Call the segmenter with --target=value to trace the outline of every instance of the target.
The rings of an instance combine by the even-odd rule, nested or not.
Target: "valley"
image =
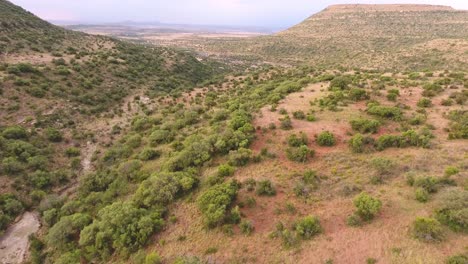
[[[63,28],[50,24],[6,0],[0,1],[0,263],[124,263],[138,264],[253,263],[328,263],[465,264],[468,260],[468,111],[468,12],[443,6],[417,5],[333,5],[289,29],[273,34],[261,31],[186,29],[133,25],[74,25]]]

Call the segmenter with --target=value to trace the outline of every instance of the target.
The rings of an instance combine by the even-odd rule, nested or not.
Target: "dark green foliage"
[[[450,125],[449,135],[449,139],[468,139],[468,111],[462,110],[456,110],[450,112],[448,118],[452,121]]]
[[[315,236],[321,233],[322,232],[322,228],[320,224],[320,222],[318,218],[313,216],[307,216],[302,219],[298,220],[294,225],[294,229],[300,238],[305,239],[310,239]]]
[[[353,88],[349,91],[348,97],[350,100],[357,101],[367,100],[369,97],[367,94],[366,90],[363,89]]]
[[[71,147],[66,149],[65,154],[69,157],[75,157],[80,156],[81,152],[79,148]]]
[[[134,201],[140,206],[148,208],[158,206],[163,206],[168,204],[174,200],[179,192],[187,191],[193,188],[196,182],[196,180],[191,173],[185,172],[168,173],[162,172],[160,173],[156,173],[150,176],[150,178],[144,181],[137,190],[134,197]]]
[[[239,227],[242,233],[246,235],[250,235],[254,230],[254,227],[251,221],[247,220],[242,220],[240,224],[239,223]]]
[[[321,146],[333,146],[336,144],[336,140],[334,136],[331,132],[327,131],[324,131],[317,136],[317,144]]]
[[[84,247],[87,256],[91,258],[98,257],[105,259],[115,252],[122,254],[127,254],[135,251],[146,244],[151,235],[161,229],[164,223],[161,217],[161,213],[153,210],[149,211],[145,209],[138,208],[128,202],[116,202],[98,211],[97,217],[92,224],[87,226],[81,231],[80,236],[79,244]]]
[[[8,127],[3,130],[2,135],[4,138],[9,139],[27,139],[28,137],[28,133],[25,128],[18,126],[11,126],[13,127]]]
[[[203,215],[204,221],[207,226],[212,227],[223,223],[224,220],[230,206],[235,199],[237,194],[238,188],[238,183],[234,181],[230,181],[219,185],[216,185],[210,188],[200,195],[200,196],[197,200],[197,204]]]
[[[348,143],[349,146],[352,151],[356,153],[361,153],[366,151],[372,149],[374,144],[374,140],[373,138],[364,136],[358,133],[351,137]]]
[[[372,115],[378,116],[384,118],[394,120],[399,120],[401,119],[403,114],[401,109],[395,107],[381,106],[372,103],[368,105],[367,112]]]
[[[62,133],[58,130],[54,128],[47,128],[45,132],[47,139],[52,142],[61,142],[63,138]]]
[[[235,166],[243,166],[247,165],[252,156],[252,151],[248,149],[242,148],[238,149],[240,150],[230,151],[229,154],[229,164]]]
[[[24,211],[24,207],[22,203],[15,196],[11,194],[1,194],[0,197],[0,232],[1,234],[15,218]]]
[[[305,113],[302,111],[296,111],[294,112],[293,113],[293,117],[296,119],[300,120],[304,120],[306,117]]]
[[[411,147],[411,146],[428,148],[430,145],[430,136],[422,134],[418,134],[415,130],[409,130],[399,135],[383,135],[378,138],[375,143],[376,149],[381,151],[387,148],[395,147],[400,148]]]
[[[288,130],[292,129],[292,123],[289,117],[290,116],[288,116],[284,117],[284,118],[280,120],[280,128],[284,130]]]
[[[380,200],[376,198],[371,197],[371,196],[364,192],[354,198],[353,202],[357,210],[356,213],[364,220],[370,220],[374,218],[376,214],[381,210],[382,204]]]
[[[306,134],[302,132],[301,132],[299,136],[295,135],[297,134],[292,134],[288,137],[287,141],[289,146],[292,147],[299,147],[303,145],[307,145],[308,143],[308,139]]]
[[[468,254],[462,254],[458,255],[452,256],[447,259],[446,264],[467,264],[468,262]]]
[[[424,203],[428,201],[429,197],[429,193],[426,189],[422,188],[417,188],[415,192],[415,197],[417,201]]]
[[[69,216],[65,216],[60,219],[56,224],[51,227],[46,237],[46,241],[48,246],[56,250],[63,252],[70,248],[70,243],[75,243],[74,238],[76,238],[84,227],[90,224],[92,220],[89,215],[77,213]]]
[[[352,129],[356,131],[364,134],[367,133],[377,133],[378,129],[381,124],[380,122],[376,120],[371,120],[365,119],[359,118],[361,119],[355,119],[350,121],[350,122]]]
[[[217,172],[218,176],[222,177],[226,177],[231,176],[234,174],[235,170],[236,169],[228,164],[223,164],[219,166],[218,165],[218,170]]]
[[[145,161],[153,160],[157,158],[161,155],[160,151],[150,148],[144,148],[140,153],[138,156],[140,160]]]
[[[309,159],[309,157],[313,157],[315,153],[314,150],[309,149],[306,145],[302,145],[302,146],[296,148],[292,147],[286,149],[286,154],[288,159],[292,161],[303,163],[307,162]]]
[[[418,101],[417,106],[423,108],[427,108],[431,106],[432,106],[432,101],[429,99],[427,98],[423,98]]]
[[[412,224],[412,232],[415,238],[424,242],[440,241],[444,238],[444,234],[442,226],[438,220],[431,218],[418,217]]]
[[[444,194],[440,199],[435,211],[436,215],[436,219],[445,225],[449,226],[454,231],[468,233],[468,191],[464,190],[451,190]]]
[[[345,76],[337,76],[333,78],[330,83],[329,90],[344,90],[348,89],[348,88],[351,83],[351,79]]]
[[[276,195],[276,190],[270,180],[262,180],[257,183],[257,187],[256,191],[257,195],[264,196],[272,196]]]

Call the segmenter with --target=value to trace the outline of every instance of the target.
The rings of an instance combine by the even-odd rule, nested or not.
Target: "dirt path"
[[[10,227],[0,239],[0,262],[3,264],[11,264],[22,263],[24,260],[29,247],[29,241],[28,237],[32,234],[36,233],[40,227],[40,222],[37,214],[32,212],[25,212],[19,221]]]

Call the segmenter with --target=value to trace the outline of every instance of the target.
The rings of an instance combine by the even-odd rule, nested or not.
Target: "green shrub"
[[[306,116],[306,120],[310,122],[313,122],[317,120],[315,116],[313,114],[309,114]]]
[[[317,136],[317,144],[321,146],[334,146],[336,143],[335,137],[332,133],[328,131],[324,131]]]
[[[232,176],[234,174],[235,170],[235,168],[228,164],[220,164],[222,165],[218,166],[217,175],[220,177],[225,177]]]
[[[417,201],[424,203],[428,201],[429,197],[429,193],[426,189],[422,188],[417,188],[415,192],[415,197]]]
[[[24,128],[20,126],[10,126],[12,127],[7,127],[7,128],[3,130],[2,134],[4,138],[9,139],[27,139],[28,137],[28,133],[25,128]]]
[[[374,104],[369,104],[367,110],[368,113],[372,115],[378,116],[384,118],[395,120],[400,120],[402,117],[402,112],[400,108],[394,107],[382,106]]]
[[[296,111],[294,112],[293,113],[293,117],[296,119],[300,120],[304,120],[306,117],[305,113],[302,111]]]
[[[273,185],[270,180],[263,180],[258,182],[258,186],[256,191],[257,195],[266,196],[272,196],[276,195],[276,191]]]
[[[337,76],[333,78],[330,83],[329,90],[344,90],[348,89],[349,85],[351,82],[350,78],[349,78],[345,76]]]
[[[437,192],[438,188],[438,179],[434,177],[429,177],[431,176],[427,177],[418,177],[414,180],[414,184],[412,184],[416,187],[419,187],[425,190],[429,193],[433,193]]]
[[[415,238],[425,242],[440,241],[443,239],[444,235],[443,229],[441,223],[435,219],[431,218],[418,217],[412,224],[412,232]]]
[[[161,229],[164,223],[161,214],[158,210],[149,211],[145,209],[139,208],[128,202],[116,202],[107,206],[100,210],[91,225],[86,226],[80,233],[79,243],[84,249],[86,253],[106,259],[116,252],[120,254],[127,254],[136,251],[145,245],[153,234]]]
[[[314,156],[315,152],[304,145],[301,146],[297,148],[287,148],[286,151],[287,158],[292,161],[303,163],[307,162],[309,158]]]
[[[446,264],[467,264],[468,262],[468,254],[462,254],[458,255],[452,256],[447,259]]]
[[[2,160],[2,168],[5,173],[9,175],[12,175],[17,174],[25,170],[25,166],[17,159],[13,157],[7,157]]]
[[[284,118],[280,119],[280,128],[284,130],[288,130],[292,129],[292,124],[291,119],[287,116]]]
[[[252,156],[252,151],[249,149],[244,148],[240,148],[240,149],[232,151],[229,152],[229,164],[233,166],[244,166],[248,163]]]
[[[468,233],[468,191],[466,190],[452,190],[445,193],[440,197],[440,201],[437,205],[435,212],[436,219],[453,230],[459,232]]]
[[[58,130],[54,128],[47,128],[45,132],[47,139],[52,142],[61,142],[63,139],[62,133]]]
[[[240,224],[239,223],[239,227],[242,233],[246,235],[250,235],[254,230],[254,227],[251,221],[247,220],[242,220]]]
[[[308,216],[301,219],[294,224],[294,229],[300,238],[305,239],[310,239],[315,236],[321,233],[322,232],[322,228],[320,224],[320,222],[318,218],[314,216]]]
[[[66,149],[65,154],[69,157],[76,157],[81,155],[81,152],[79,148],[74,147],[70,147]]]
[[[372,167],[376,170],[378,174],[382,175],[389,174],[395,169],[395,162],[392,160],[385,158],[379,157],[375,157],[377,158],[373,158],[370,163]]]
[[[432,101],[429,99],[427,98],[423,98],[418,101],[417,106],[423,108],[427,108],[431,106],[432,106]]]
[[[153,160],[159,157],[160,157],[161,154],[160,151],[150,148],[145,148],[139,153],[138,157],[140,160],[145,161]]]
[[[290,135],[287,140],[289,146],[292,147],[299,147],[303,145],[307,145],[308,143],[308,139],[306,134],[302,132],[301,132],[299,136],[298,136],[295,134]]]
[[[354,101],[359,101],[368,99],[369,97],[367,94],[366,90],[357,88],[351,88],[348,95],[349,99],[350,99]]]
[[[459,173],[461,171],[456,167],[452,166],[448,166],[447,168],[446,166],[445,172],[445,176],[447,176],[447,177],[455,175]]]
[[[197,200],[198,206],[203,215],[204,221],[207,226],[212,227],[223,223],[223,219],[224,220],[229,207],[235,199],[237,194],[238,188],[238,183],[234,181],[230,181],[219,185],[216,185],[210,188],[200,195],[200,196]]]
[[[371,197],[371,196],[364,192],[362,192],[362,193],[355,197],[353,201],[354,204],[357,210],[356,213],[364,220],[370,220],[374,218],[376,214],[381,210],[382,204],[380,200],[376,198]]]
[[[357,227],[362,225],[363,224],[363,220],[362,219],[358,214],[355,213],[349,216],[348,216],[346,221],[347,225],[351,226],[352,227]]]
[[[174,135],[172,131],[160,129],[154,131],[150,134],[149,139],[150,143],[154,146],[160,144],[173,142],[175,136]]]
[[[358,153],[362,153],[364,150],[364,137],[360,134],[355,134],[349,141],[349,146],[353,152]]]
[[[54,225],[50,229],[46,237],[46,241],[48,246],[62,252],[68,250],[71,245],[69,244],[74,242],[73,238],[78,236],[81,230],[86,226],[90,224],[92,220],[90,216],[85,214],[78,213],[72,215],[63,217]]]
[[[381,125],[379,121],[375,120],[361,119],[355,119],[350,121],[350,122],[352,129],[361,133],[377,133],[379,126]]]

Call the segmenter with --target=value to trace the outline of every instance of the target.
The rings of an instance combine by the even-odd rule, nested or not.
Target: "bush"
[[[446,264],[467,264],[468,262],[468,254],[462,254],[458,255],[452,256],[447,259]]]
[[[302,132],[301,132],[299,136],[298,136],[295,134],[293,134],[289,136],[287,141],[289,146],[292,147],[299,147],[303,145],[307,145],[308,143],[308,139],[306,134]]]
[[[303,163],[307,162],[309,158],[314,156],[315,152],[304,145],[301,146],[297,148],[287,148],[286,153],[288,159],[292,161]]]
[[[306,117],[305,113],[302,111],[296,111],[294,112],[293,113],[293,117],[296,119],[300,120],[304,120]]]
[[[218,169],[217,173],[219,177],[225,177],[232,176],[234,174],[235,170],[236,169],[228,164],[223,164],[219,166]]]
[[[379,121],[375,120],[361,119],[355,119],[351,121],[350,122],[352,129],[361,133],[377,133],[379,126],[381,125]]]
[[[442,226],[438,220],[431,218],[418,217],[412,224],[412,232],[415,237],[420,240],[425,242],[440,241],[442,240],[444,235]]]
[[[382,106],[374,104],[369,104],[367,111],[369,114],[377,116],[384,118],[395,120],[400,120],[402,116],[402,112],[400,108],[394,107]]]
[[[354,101],[359,101],[368,99],[369,97],[367,94],[366,90],[363,89],[353,88],[349,91],[349,96],[348,94],[349,99],[353,100]]]
[[[7,127],[7,128],[3,130],[2,134],[4,138],[9,139],[27,139],[28,137],[28,133],[25,128],[18,126],[14,126],[10,127]]]
[[[417,177],[414,181],[413,185],[416,187],[419,187],[425,190],[429,193],[433,193],[437,192],[438,186],[437,187],[438,181],[435,177]]]
[[[347,219],[347,225],[354,227],[357,227],[362,225],[363,223],[362,218],[358,215],[354,213],[355,214],[350,215]]]
[[[240,224],[239,223],[239,227],[242,233],[246,235],[250,235],[254,230],[254,227],[251,221],[247,220],[242,220]]]
[[[395,162],[392,160],[385,158],[380,157],[376,157],[371,160],[371,166],[376,170],[378,174],[382,175],[389,174],[394,170],[395,166]]]
[[[321,226],[318,218],[313,216],[308,216],[296,222],[294,226],[294,229],[300,238],[304,239],[310,239],[314,236],[318,235],[322,232],[322,228]]]
[[[45,132],[47,139],[52,142],[61,142],[63,139],[62,133],[58,130],[54,128],[47,128]]]
[[[46,241],[48,246],[52,248],[63,252],[69,249],[70,243],[74,243],[73,238],[78,236],[81,230],[86,226],[91,223],[91,216],[84,214],[78,213],[72,215],[63,217],[54,225],[50,229],[46,237]]]
[[[415,197],[417,201],[424,203],[428,201],[429,197],[429,193],[426,189],[422,188],[417,188],[415,192]]]
[[[317,144],[321,146],[333,146],[337,143],[336,142],[334,135],[330,132],[328,131],[324,131],[317,136]]]
[[[446,225],[456,232],[461,232],[468,233],[468,191],[466,190],[450,190],[443,195],[440,199],[440,201],[437,205],[435,212],[435,216],[437,220]]]
[[[445,176],[447,176],[447,177],[455,175],[459,173],[461,171],[456,167],[452,166],[448,166],[445,170]]]
[[[427,98],[423,98],[418,101],[417,106],[423,108],[427,108],[431,106],[432,104],[431,100]]]
[[[153,233],[161,230],[164,223],[161,214],[158,210],[149,211],[145,209],[139,208],[128,202],[116,202],[105,207],[98,212],[97,217],[92,224],[87,226],[81,231],[80,236],[79,244],[83,247],[85,251],[91,255],[100,256],[103,260],[112,255],[114,251],[121,254],[127,254],[136,251],[146,244]]]
[[[161,154],[159,151],[151,148],[145,148],[139,153],[138,157],[140,160],[145,161],[153,160],[159,157]]]
[[[237,194],[238,188],[238,183],[234,181],[230,181],[225,183],[218,185],[213,186],[200,195],[200,196],[197,200],[198,206],[203,215],[204,220],[205,224],[209,227],[213,227],[217,225],[222,224],[227,212],[229,207],[235,199]]]
[[[252,152],[250,149],[240,148],[240,149],[232,151],[229,152],[229,164],[233,166],[244,166],[248,163],[252,156]]]
[[[353,201],[354,204],[357,209],[356,213],[364,220],[370,220],[374,218],[376,214],[381,210],[382,204],[380,200],[376,198],[371,197],[371,196],[364,192],[362,192],[362,193],[355,197]]]
[[[349,141],[349,146],[353,152],[358,153],[362,153],[364,150],[364,137],[360,134],[355,134]]]
[[[280,119],[280,128],[284,130],[288,130],[292,129],[292,124],[291,120],[288,116],[282,119]]]
[[[270,180],[263,180],[258,182],[258,186],[256,191],[257,195],[264,196],[272,196],[276,195],[276,191],[273,185]]]
[[[161,130],[156,130],[151,133],[149,137],[149,139],[150,143],[154,146],[160,144],[173,142],[175,136],[174,135],[172,131],[160,129]]]
[[[331,80],[329,88],[331,90],[344,90],[348,89],[349,85],[351,82],[350,78],[349,78],[345,76],[336,76]]]
[[[71,147],[66,149],[65,154],[69,157],[76,157],[81,155],[81,152],[79,148]]]

